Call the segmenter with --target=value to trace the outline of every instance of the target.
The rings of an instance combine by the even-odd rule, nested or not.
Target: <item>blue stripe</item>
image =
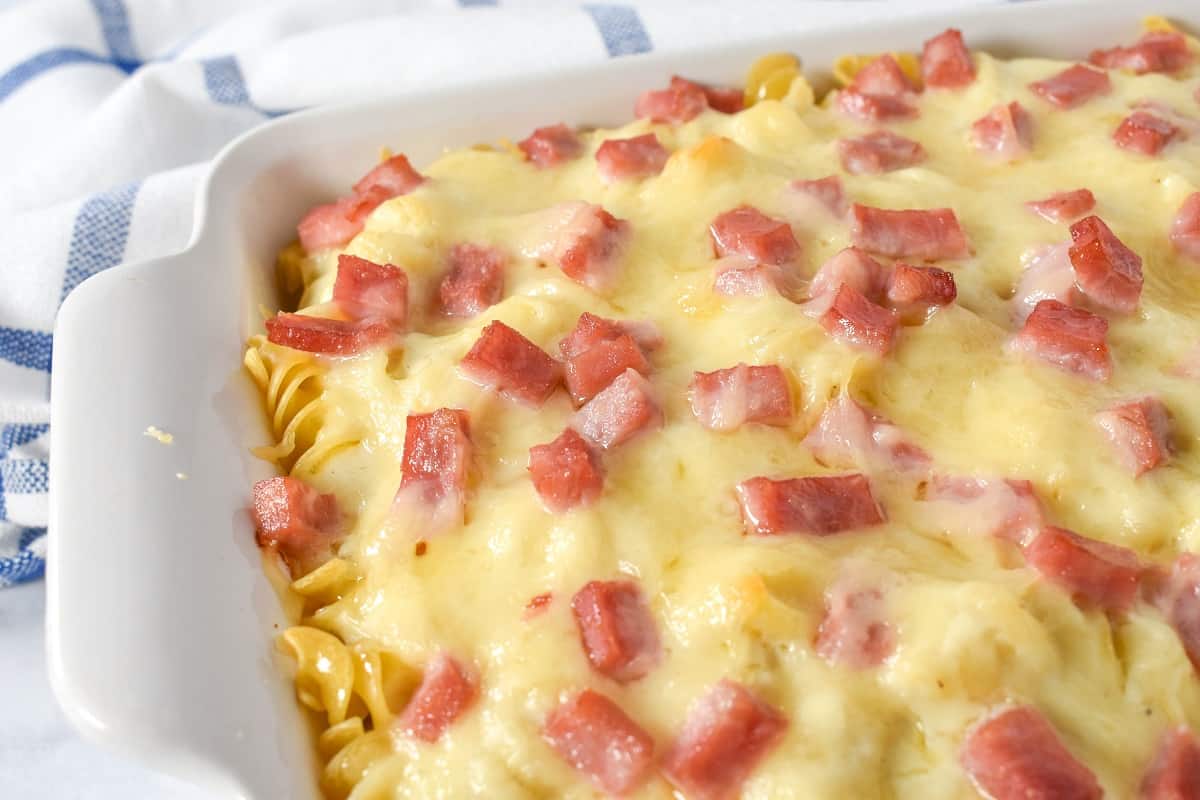
[[[5,425],[0,429],[0,457],[16,447],[20,447],[33,441],[47,432],[49,427],[46,423],[32,424],[26,424],[17,423]]]
[[[6,559],[0,559],[0,586],[28,581],[42,577],[44,570],[44,559],[26,549],[40,538],[46,536],[46,528],[26,528],[22,533],[19,542],[21,550],[20,554],[12,558]]]
[[[26,83],[43,74],[57,67],[72,64],[100,64],[125,68],[102,56],[76,48],[59,48],[37,54],[16,65],[0,76],[0,103]]]
[[[84,202],[75,218],[60,301],[64,298],[85,279],[98,272],[116,265],[122,261],[135,199],[140,187],[139,182],[123,185],[94,196]]]
[[[233,55],[204,60],[202,64],[206,89],[211,99],[218,104],[240,106],[252,106],[243,74]]]
[[[0,359],[7,361],[20,366],[49,372],[51,364],[52,338],[50,333],[33,330],[5,327],[0,327]]]
[[[619,5],[585,5],[584,9],[590,14],[598,29],[610,57],[614,57],[648,52],[652,50],[652,45],[648,34],[636,10],[632,7]]]
[[[48,463],[44,461],[31,459],[5,459],[0,462],[0,483],[5,494],[35,494],[48,492]]]
[[[99,20],[102,32],[110,53],[112,62],[126,71],[131,72],[142,64],[134,44],[127,10],[123,0],[91,0],[95,12]]]

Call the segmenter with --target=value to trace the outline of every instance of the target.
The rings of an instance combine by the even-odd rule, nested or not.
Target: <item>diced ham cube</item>
[[[1034,127],[1033,118],[1026,109],[1014,101],[993,107],[988,114],[973,123],[970,132],[970,141],[975,148],[986,156],[997,161],[1008,162],[1017,160],[1028,154],[1032,148]]]
[[[576,413],[572,426],[591,442],[606,450],[628,441],[644,430],[662,426],[662,413],[647,380],[635,370],[627,369],[594,397]]]
[[[563,358],[568,360],[583,353],[598,343],[626,336],[631,337],[644,352],[648,353],[662,345],[662,337],[654,323],[646,320],[611,320],[600,317],[589,312],[585,312],[580,315],[574,328],[559,344],[559,349]]]
[[[592,668],[604,676],[623,684],[642,678],[659,662],[661,649],[655,622],[638,586],[631,581],[589,581],[572,598],[571,608],[580,634],[582,647]]]
[[[803,441],[819,462],[827,466],[842,467],[854,466],[879,468],[904,472],[927,469],[932,460],[924,450],[912,442],[902,430],[876,413],[870,412],[847,394],[841,394],[829,402],[817,422],[805,437]]]
[[[921,57],[921,67],[923,80],[926,87],[939,88],[960,88],[973,82],[975,75],[975,69],[960,31],[950,28],[925,42]]]
[[[900,96],[910,92],[914,92],[918,89],[905,74],[896,59],[890,54],[884,54],[877,57],[862,67],[853,78],[849,88],[874,96]]]
[[[789,224],[785,221],[773,218],[750,206],[740,206],[717,216],[710,225],[710,233],[716,253],[720,256],[738,254],[761,264],[782,265],[793,260],[799,251],[800,247]]]
[[[678,76],[673,76],[671,80],[671,87],[699,86],[704,93],[709,107],[721,113],[732,114],[741,111],[744,107],[744,92],[741,88],[733,87],[723,87],[696,83]]]
[[[1173,31],[1152,31],[1145,34],[1132,46],[1093,51],[1088,59],[1091,63],[1104,68],[1129,70],[1137,74],[1152,72],[1169,73],[1179,71],[1191,63],[1194,58],[1183,35]]]
[[[388,198],[407,194],[424,182],[425,178],[413,168],[406,156],[400,154],[390,158],[376,166],[353,186],[353,190],[356,195],[365,196],[378,189],[382,189]]]
[[[1111,375],[1112,365],[1106,340],[1108,321],[1082,309],[1071,308],[1056,300],[1040,300],[1026,320],[1021,330],[1010,342],[1009,347],[1016,352],[1028,353],[1060,369],[1095,380],[1107,380]]]
[[[583,146],[575,131],[566,125],[560,123],[555,125],[535,129],[530,136],[518,143],[518,147],[529,161],[539,168],[552,167],[578,157],[582,152]]]
[[[442,313],[452,317],[471,317],[480,313],[498,302],[502,297],[504,285],[504,270],[507,260],[503,252],[494,248],[465,243],[454,246],[449,255],[449,269],[438,285],[438,301]]]
[[[610,795],[624,795],[634,790],[647,779],[654,766],[654,740],[611,699],[586,688],[551,711],[542,729],[542,737],[568,764],[586,776],[596,788]]]
[[[1075,64],[1048,78],[1029,84],[1029,89],[1043,99],[1060,109],[1071,109],[1083,104],[1097,96],[1109,93],[1111,89],[1111,82],[1107,74],[1080,64]]]
[[[842,166],[848,173],[858,175],[863,174],[876,175],[920,164],[926,159],[926,152],[920,143],[887,131],[879,130],[856,137],[837,140],[836,146]]]
[[[629,223],[614,217],[600,206],[577,202],[564,208],[564,218],[558,230],[552,254],[565,275],[595,291],[604,291],[612,285],[616,278],[617,263],[629,234]]]
[[[888,278],[885,268],[865,251],[857,247],[848,247],[840,251],[824,263],[813,277],[809,291],[811,297],[816,298],[826,294],[835,292],[844,284],[851,287],[873,302],[882,301]]]
[[[792,299],[796,292],[797,279],[786,267],[770,264],[759,264],[743,256],[735,255],[722,258],[715,262],[716,270],[713,288],[714,293],[726,297],[749,296],[763,296],[775,294]]]
[[[855,566],[845,570],[826,590],[824,596],[824,615],[819,625],[815,643],[816,652],[827,662],[853,669],[862,669],[877,666],[892,654],[895,646],[895,633],[888,619],[884,593],[885,587],[878,579]]]
[[[421,683],[398,718],[398,726],[412,736],[429,743],[436,742],[451,725],[470,709],[478,696],[478,681],[465,667],[452,657],[444,653],[438,653],[425,667]]]
[[[316,354],[338,356],[352,356],[386,341],[393,334],[389,324],[373,320],[359,321],[346,321],[289,313],[280,313],[265,322],[268,340],[275,344]]]
[[[568,428],[553,441],[530,448],[528,469],[535,489],[547,510],[556,513],[562,513],[578,506],[588,506],[600,496],[604,480],[600,460],[585,440],[574,430]]]
[[[332,203],[316,206],[303,217],[297,227],[298,237],[303,248],[310,253],[326,248],[344,245],[363,229],[366,217],[379,205],[390,197],[381,186],[362,195],[356,195],[340,198]]]
[[[1175,250],[1181,254],[1195,261],[1200,262],[1200,191],[1190,195],[1181,206],[1172,223],[1169,238]]]
[[[1142,259],[1124,244],[1099,217],[1092,215],[1079,220],[1070,227],[1072,243],[1068,253],[1075,272],[1077,286],[1091,301],[1105,308],[1122,313],[1130,313],[1136,309],[1143,284]]]
[[[935,475],[927,487],[926,501],[940,505],[939,518],[950,532],[979,536],[994,536],[1023,546],[1044,527],[1042,507],[1029,481],[982,477]]]
[[[652,132],[627,139],[610,139],[603,142],[596,152],[595,156],[600,176],[607,183],[630,179],[639,179],[656,175],[661,172],[667,161],[669,154]]]
[[[1092,211],[1095,206],[1095,199],[1093,193],[1086,188],[1055,193],[1044,199],[1036,201],[1030,201],[1025,204],[1027,208],[1050,222],[1064,223],[1072,221]]]
[[[836,291],[814,301],[815,306],[825,308],[816,318],[831,337],[849,346],[885,356],[892,349],[899,323],[895,313],[871,302],[861,292],[844,282]]]
[[[660,90],[649,90],[641,94],[636,101],[634,112],[635,118],[648,120],[655,123],[685,123],[695,118],[708,107],[708,100],[703,88],[697,84],[676,77],[668,88]]]
[[[788,187],[794,194],[806,197],[816,201],[831,214],[839,218],[845,215],[847,208],[846,196],[841,178],[835,174],[823,178],[808,180],[795,180],[789,183]]]
[[[928,261],[962,258],[971,255],[968,242],[953,210],[944,208],[927,210],[889,210],[870,207],[855,203],[851,207],[851,239],[854,244],[870,252],[894,258],[913,258]]]
[[[1171,455],[1170,418],[1167,408],[1158,397],[1147,396],[1137,400],[1118,404],[1096,415],[1094,419],[1110,441],[1121,463],[1136,477],[1165,463]]]
[[[400,268],[390,264],[382,265],[355,256],[339,255],[337,272],[333,288],[333,298],[343,313],[354,319],[379,321],[390,325],[394,328],[403,328],[407,321],[408,281],[406,273]]]
[[[538,407],[546,401],[562,381],[561,365],[535,344],[512,328],[499,321],[493,321],[483,331],[480,337],[461,361],[460,369],[467,378],[510,399],[523,404]]]
[[[1186,654],[1196,670],[1200,673],[1200,556],[1190,553],[1184,553],[1177,558],[1160,592],[1153,599],[1156,606],[1160,609],[1174,629]]]
[[[1037,247],[1022,255],[1025,265],[1012,300],[1015,318],[1020,322],[1024,322],[1039,302],[1046,299],[1052,299],[1067,305],[1073,305],[1078,298],[1079,293],[1075,285],[1075,274],[1068,255],[1069,243]]]
[[[1046,578],[1069,592],[1082,605],[1118,613],[1129,610],[1137,594],[1141,569],[1137,555],[1130,549],[1087,538],[1062,528],[1049,526],[1044,528],[1025,546],[1024,555],[1029,564]]]
[[[469,417],[467,411],[443,408],[430,413],[411,414],[407,417],[402,464],[401,493],[412,497],[433,511],[436,522],[447,523],[461,514],[472,447],[469,435]]]
[[[918,114],[918,109],[910,100],[908,95],[888,96],[867,94],[852,88],[847,88],[838,92],[837,101],[838,108],[849,117],[871,122],[881,122],[915,118]]]
[[[275,550],[283,560],[293,578],[297,578],[318,566],[331,556],[333,548],[341,539],[339,524],[340,515],[336,499],[333,494],[323,494],[299,479],[291,477],[274,477],[254,483],[252,509],[256,530],[256,543],[261,548]]]
[[[1139,800],[1189,800],[1200,796],[1200,740],[1185,726],[1178,726],[1166,732],[1159,744],[1155,757],[1141,783]]]
[[[586,350],[568,359],[564,370],[566,386],[576,406],[581,406],[610,384],[613,380],[627,369],[632,369],[644,375],[648,374],[650,367],[641,348],[629,335],[623,334],[615,338],[605,339],[594,344]]]
[[[764,702],[743,686],[724,678],[690,707],[683,726],[663,758],[663,774],[690,800],[732,800],[738,796],[742,785],[763,759],[775,748],[786,733],[788,720],[780,711]]]
[[[895,58],[889,54],[884,54],[871,61],[856,74],[852,83],[838,94],[837,102],[840,110],[850,116],[865,120],[876,121],[910,118],[917,115],[917,107],[910,102],[917,89],[903,72]]]
[[[696,372],[689,386],[689,401],[694,415],[703,427],[718,431],[731,431],[748,422],[772,425],[787,425],[793,417],[793,403],[786,373],[778,365],[754,366],[739,365],[706,373]]]
[[[1181,129],[1169,121],[1153,114],[1140,110],[1134,112],[1122,120],[1113,135],[1114,142],[1121,148],[1148,156],[1157,156],[1166,145],[1181,133]]]
[[[745,480],[735,487],[747,532],[760,535],[771,535],[787,533],[808,533],[821,536],[875,525],[885,521],[882,510],[872,493],[869,480],[862,473],[777,480],[760,477]]]
[[[1101,800],[1103,793],[1093,773],[1067,750],[1053,727],[1039,711],[1026,705],[1004,709],[975,726],[968,736],[960,756],[962,765],[981,794],[993,800]]]
[[[887,282],[886,296],[889,305],[900,313],[902,319],[908,322],[919,322],[925,320],[934,309],[952,303],[958,295],[953,274],[935,267],[920,267],[898,262],[894,265]]]

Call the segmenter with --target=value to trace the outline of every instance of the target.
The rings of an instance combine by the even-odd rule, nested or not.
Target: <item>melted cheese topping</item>
[[[746,478],[829,474],[800,442],[830,398],[846,388],[928,450],[940,472],[1010,476],[1032,480],[1051,523],[1134,549],[1147,561],[1166,563],[1182,550],[1200,551],[1200,406],[1195,383],[1170,372],[1200,339],[1200,267],[1173,253],[1166,232],[1183,199],[1200,188],[1200,135],[1175,141],[1154,159],[1120,150],[1110,135],[1135,102],[1149,97],[1197,117],[1195,66],[1183,78],[1110,72],[1114,90],[1071,111],[1055,110],[1025,87],[1066,65],[1040,58],[1003,61],[976,53],[977,79],[964,90],[923,92],[919,118],[886,126],[924,145],[925,163],[882,175],[842,175],[850,200],[886,208],[953,207],[973,246],[973,257],[943,265],[957,279],[958,300],[921,326],[903,328],[894,352],[883,359],[839,344],[784,297],[716,297],[709,221],[743,202],[791,222],[804,249],[805,275],[849,243],[846,223],[793,206],[785,184],[838,172],[835,140],[872,129],[811,98],[801,78],[784,101],[763,101],[734,116],[707,111],[685,125],[644,123],[585,133],[583,157],[539,171],[509,149],[455,150],[424,168],[428,183],[379,207],[344,252],[406,269],[415,316],[401,349],[344,359],[315,359],[255,339],[252,369],[267,388],[277,433],[292,430],[293,445],[266,453],[338,500],[354,521],[335,568],[353,576],[330,591],[307,586],[308,624],[394,658],[392,712],[399,712],[422,664],[442,648],[475,665],[483,681],[479,703],[433,746],[381,731],[361,737],[362,723],[351,719],[322,736],[327,791],[359,798],[458,797],[595,797],[596,791],[539,738],[544,716],[568,693],[590,686],[612,698],[665,749],[694,701],[722,677],[742,682],[789,717],[788,734],[743,786],[746,798],[958,798],[974,794],[957,758],[966,729],[995,705],[1012,700],[1038,706],[1112,797],[1131,797],[1160,734],[1171,723],[1200,727],[1200,684],[1171,627],[1145,603],[1119,619],[1083,609],[1028,567],[1011,544],[969,533],[970,521],[931,513],[904,476],[877,472],[871,479],[889,520],[876,528],[830,536],[745,537],[732,487]],[[499,318],[551,353],[582,312],[655,321],[665,335],[649,376],[664,405],[665,427],[607,453],[603,496],[591,507],[556,516],[542,509],[526,471],[529,448],[557,437],[573,411],[564,391],[536,410],[506,401],[463,378],[455,367],[488,322]],[[1045,222],[1022,203],[1083,185],[1095,192],[1098,215],[1144,260],[1145,286],[1137,312],[1111,318],[1112,380],[1098,384],[1006,352],[1023,252],[1067,240],[1066,226]],[[475,450],[464,526],[414,547],[421,536],[390,508],[400,480],[406,415],[443,407],[469,409]],[[636,577],[660,628],[664,659],[647,677],[621,687],[588,668],[568,600],[587,580]],[[882,666],[857,671],[828,664],[813,651],[824,591],[850,558],[890,571],[887,601],[897,649]],[[548,235],[539,211],[574,198],[597,203],[633,227],[615,288],[601,297],[524,253]],[[741,363],[782,365],[794,378],[800,410],[792,425],[713,433],[695,422],[686,399],[691,375]],[[1179,451],[1168,465],[1133,480],[1092,419],[1119,398],[1158,394],[1171,411]],[[468,322],[441,320],[428,309],[450,247],[461,241],[493,245],[511,254],[503,301]],[[968,144],[969,126],[998,103],[1015,100],[1031,111],[1036,129],[1032,155],[1012,164],[989,163]],[[653,131],[673,154],[660,176],[605,185],[592,155],[601,141]],[[305,257],[293,250],[282,261],[303,283],[302,309],[328,315],[337,252]],[[549,610],[531,620],[522,613],[531,596],[552,591]],[[669,798],[671,787],[655,775],[634,796]]]

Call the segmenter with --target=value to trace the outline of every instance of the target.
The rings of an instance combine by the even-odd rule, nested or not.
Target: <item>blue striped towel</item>
[[[487,77],[514,76],[619,57],[774,34],[840,18],[878,17],[883,3],[648,0],[626,3],[539,2],[534,0],[279,0],[257,3],[246,0],[0,0],[0,249],[5,263],[0,273],[0,586],[36,579],[43,573],[47,511],[49,388],[53,320],[63,298],[89,276],[123,262],[166,255],[184,247],[191,232],[193,191],[209,159],[234,136],[288,110]],[[906,1],[904,10],[964,3]]]

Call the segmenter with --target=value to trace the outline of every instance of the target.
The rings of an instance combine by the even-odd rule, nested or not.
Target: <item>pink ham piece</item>
[[[1083,104],[1097,96],[1109,93],[1111,89],[1111,82],[1107,74],[1080,64],[1075,64],[1048,78],[1031,83],[1028,88],[1035,94],[1051,104],[1061,109],[1071,109]]]
[[[950,89],[961,88],[973,82],[975,78],[975,70],[968,50],[965,45],[961,32],[951,28],[925,42],[923,48],[921,58],[921,68],[924,85],[929,88],[945,88]]]
[[[469,433],[469,416],[465,410],[443,408],[430,413],[409,415],[407,419],[402,464],[401,494],[412,498],[432,511],[436,522],[446,524],[461,516],[472,449]]]
[[[584,439],[575,431],[568,428],[553,441],[530,448],[528,467],[533,485],[544,506],[553,513],[563,513],[577,507],[589,506],[600,496],[603,487],[604,477],[599,458]]]
[[[788,188],[795,196],[799,196],[813,200],[835,217],[839,218],[845,215],[847,208],[846,195],[841,178],[835,174],[823,178],[807,180],[795,180],[788,184]]]
[[[1178,726],[1166,732],[1161,739],[1155,757],[1141,783],[1139,800],[1189,800],[1200,796],[1200,743],[1186,726]]]
[[[550,248],[552,256],[567,277],[597,292],[605,291],[616,281],[619,260],[629,235],[629,223],[613,216],[600,206],[578,202],[565,204],[557,209],[562,216],[556,226],[555,238]]]
[[[888,277],[886,295],[888,305],[899,313],[902,321],[911,324],[918,324],[926,320],[935,309],[952,303],[957,297],[955,279],[950,272],[934,267],[921,267],[897,262]]]
[[[1081,297],[1075,285],[1075,274],[1068,255],[1069,243],[1036,248],[1023,254],[1022,259],[1025,265],[1012,300],[1015,318],[1023,323],[1041,300],[1052,299],[1067,305],[1074,305]]]
[[[670,86],[681,90],[687,87],[698,86],[704,93],[708,106],[712,109],[721,113],[732,114],[744,109],[744,90],[737,87],[723,87],[693,82],[679,76],[672,76]]]
[[[960,756],[963,767],[981,794],[992,800],[1102,800],[1103,793],[1093,773],[1067,750],[1053,727],[1040,712],[1030,706],[1015,706],[999,711],[978,724],[968,735]]]
[[[878,666],[891,655],[895,647],[895,633],[888,620],[884,592],[886,587],[852,566],[844,571],[824,592],[824,615],[819,625],[815,643],[816,652],[829,663],[854,669],[862,669]]]
[[[549,168],[574,159],[582,153],[583,146],[575,131],[563,123],[535,129],[530,136],[518,143],[518,147],[529,161],[540,169]]]
[[[398,719],[398,726],[412,736],[428,743],[437,742],[447,729],[467,712],[478,697],[478,680],[459,661],[444,653],[439,653],[427,664],[423,673],[422,681]]]
[[[1084,217],[1070,227],[1072,242],[1068,252],[1076,277],[1077,287],[1094,303],[1104,308],[1121,313],[1130,313],[1136,309],[1143,284],[1142,259],[1124,244],[1098,216]]]
[[[788,267],[769,264],[757,264],[744,256],[734,255],[722,258],[715,262],[716,271],[713,288],[714,293],[726,297],[779,295],[793,300],[798,294],[798,281],[796,275]]]
[[[499,321],[493,321],[482,332],[480,337],[460,362],[460,371],[470,380],[492,390],[509,399],[528,406],[541,407],[563,380],[561,365],[535,344],[515,330]]]
[[[594,397],[576,413],[571,425],[592,443],[606,450],[627,442],[642,431],[661,426],[663,421],[662,413],[648,381],[634,369],[627,369]]]
[[[648,778],[654,767],[654,742],[652,737],[635,722],[612,700],[590,689],[583,689],[550,712],[542,728],[542,736],[552,749],[573,768],[583,774],[599,790],[609,795],[622,796],[632,792]]]
[[[1127,612],[1136,597],[1142,569],[1136,554],[1132,550],[1085,537],[1065,529],[1049,526],[1042,529],[1024,548],[1024,555],[1028,563],[1048,580],[1066,590],[1083,606],[1118,613]]]
[[[339,528],[340,515],[336,499],[333,494],[323,494],[299,479],[291,477],[274,477],[254,483],[252,511],[256,530],[256,543],[260,548],[274,550],[283,559],[292,578],[297,578],[317,567],[331,556],[334,547],[341,539]]]
[[[1013,162],[1029,154],[1032,147],[1034,129],[1033,118],[1026,109],[1014,101],[993,107],[988,114],[973,123],[970,130],[969,138],[973,147],[989,159],[1002,162]]]
[[[1169,121],[1153,114],[1140,110],[1134,112],[1122,120],[1113,135],[1114,143],[1123,149],[1149,156],[1157,156],[1168,143],[1181,134],[1181,129]]]
[[[805,533],[823,536],[882,523],[884,518],[882,509],[872,494],[869,480],[862,473],[776,480],[758,476],[741,482],[735,488],[747,533],[761,535],[772,535],[788,533]]]
[[[1195,669],[1200,673],[1200,556],[1185,552],[1177,558],[1163,585],[1153,598],[1153,602],[1166,617],[1168,622],[1174,629],[1184,650]]]
[[[787,718],[778,710],[764,702],[745,687],[728,679],[722,679],[703,697],[692,704],[682,728],[670,746],[662,761],[663,774],[689,800],[733,800],[739,795],[742,785],[763,759],[779,744],[788,727]]]
[[[772,218],[752,206],[741,206],[718,215],[710,224],[710,233],[717,256],[741,255],[757,263],[773,265],[783,265],[793,260],[799,252],[800,247],[787,221]]]
[[[623,180],[634,180],[654,176],[661,172],[670,154],[661,144],[652,132],[643,135],[626,139],[610,139],[603,142],[597,150],[595,156],[600,177],[608,184]]]
[[[817,317],[820,324],[832,338],[851,347],[884,356],[892,349],[899,324],[896,314],[871,302],[864,295],[847,283],[843,283],[837,290],[814,300],[807,310]]]
[[[1169,236],[1170,242],[1177,252],[1195,261],[1200,263],[1200,191],[1190,195],[1181,206],[1172,223]]]
[[[635,106],[635,117],[657,123],[683,123],[695,118],[707,108],[723,113],[735,113],[743,109],[744,101],[742,89],[717,87],[700,84],[674,75],[668,88],[661,90],[649,90],[639,96]]]
[[[281,312],[265,322],[268,340],[275,344],[302,351],[331,356],[353,356],[387,341],[393,335],[390,325],[376,320],[348,321]]]
[[[1118,404],[1095,415],[1095,421],[1110,441],[1119,460],[1135,477],[1166,463],[1172,452],[1170,433],[1170,415],[1164,403],[1157,397],[1147,396],[1136,400]]]
[[[1093,193],[1086,188],[1055,193],[1042,200],[1030,201],[1025,204],[1028,209],[1050,222],[1063,223],[1070,222],[1092,211],[1095,206],[1095,199]]]
[[[904,472],[926,470],[931,462],[929,455],[921,448],[912,442],[900,428],[879,415],[868,410],[848,395],[843,393],[829,402],[817,422],[805,437],[803,443],[821,464],[833,467],[847,467],[878,468]]]
[[[837,103],[840,110],[849,116],[868,121],[882,121],[915,117],[918,111],[912,100],[917,89],[904,74],[894,57],[887,53],[876,58],[861,69],[849,86],[838,93]]]
[[[333,288],[333,299],[343,313],[354,319],[379,321],[401,330],[407,322],[408,280],[406,273],[392,264],[382,265],[355,256],[339,255],[337,272]]]
[[[1025,544],[1044,527],[1042,507],[1029,481],[990,477],[935,475],[926,488],[925,500],[938,507],[938,518],[950,532],[979,536],[994,536],[1021,545]]]
[[[971,254],[968,242],[953,210],[944,208],[927,210],[890,210],[870,207],[855,203],[851,207],[851,239],[854,244],[870,252],[894,258],[908,258],[929,261],[964,258]]]
[[[926,160],[926,152],[920,143],[887,131],[879,130],[856,137],[837,140],[836,146],[842,166],[848,173],[858,175],[876,175],[916,165]]]
[[[1139,74],[1154,72],[1173,73],[1189,65],[1194,59],[1183,34],[1167,31],[1146,32],[1133,46],[1094,50],[1088,59],[1094,65],[1110,69],[1123,69]]]
[[[706,428],[717,431],[732,431],[746,423],[786,426],[793,418],[793,404],[787,374],[777,365],[753,366],[739,365],[710,372],[696,372],[689,386],[689,400],[694,416]]]
[[[1082,309],[1071,308],[1056,300],[1040,300],[1027,318],[1022,328],[1009,344],[1011,351],[1032,355],[1062,370],[1094,380],[1106,381],[1111,376],[1112,366],[1106,339],[1108,324],[1106,320]]]
[[[495,304],[502,298],[504,286],[504,271],[507,259],[503,252],[495,248],[463,243],[455,246],[449,253],[449,270],[438,285],[438,302],[442,313],[448,316],[464,318],[475,316]]]
[[[603,339],[582,352],[569,358],[565,364],[564,372],[567,389],[577,407],[581,406],[610,384],[613,380],[627,369],[632,369],[644,375],[649,373],[650,366],[642,350],[632,337],[625,333],[613,338]]]
[[[404,155],[397,155],[376,166],[353,186],[353,195],[313,208],[300,222],[297,230],[302,247],[309,252],[345,244],[362,230],[367,216],[377,207],[390,198],[408,193],[424,182],[425,178],[416,171]]]
[[[574,595],[571,606],[586,657],[595,671],[619,683],[624,684],[642,678],[656,666],[660,659],[660,645],[655,622],[638,586],[631,581],[590,581]]]
[[[816,298],[833,293],[844,284],[851,287],[873,302],[882,301],[886,288],[888,276],[885,268],[865,251],[857,247],[848,247],[840,251],[824,263],[814,276],[809,288],[809,293],[812,298]]]
[[[602,318],[587,311],[580,315],[574,328],[559,344],[559,349],[563,358],[568,360],[583,353],[600,342],[617,339],[623,336],[630,336],[647,355],[662,345],[662,336],[655,324],[647,320],[613,320]]]

